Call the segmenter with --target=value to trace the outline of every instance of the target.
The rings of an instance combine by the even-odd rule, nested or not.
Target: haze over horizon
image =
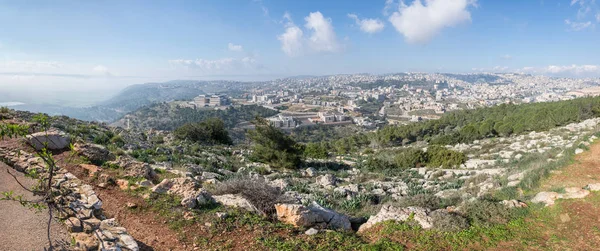
[[[265,80],[298,75],[329,75],[367,72],[375,74],[412,71],[465,73],[470,72],[517,72],[553,76],[576,77],[600,77],[600,59],[595,54],[599,37],[596,25],[600,25],[600,6],[594,0],[517,1],[455,0],[398,1],[390,0],[353,2],[337,1],[286,1],[249,0],[232,2],[216,1],[172,1],[168,2],[116,1],[91,2],[67,1],[0,1],[0,87],[4,90],[0,97],[2,102],[30,102],[46,97],[54,103],[69,102],[91,104],[107,98],[129,85],[183,79],[206,80]]]

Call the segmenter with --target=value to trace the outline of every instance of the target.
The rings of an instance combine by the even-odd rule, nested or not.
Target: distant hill
[[[113,97],[94,106],[90,107],[73,107],[57,105],[37,104],[28,104],[13,106],[10,108],[21,110],[46,113],[52,115],[64,115],[82,120],[105,122],[112,122],[117,120],[126,114],[142,107],[156,103],[165,102],[176,100],[188,100],[205,93],[225,91],[229,87],[237,83],[229,81],[204,81],[176,80],[163,83],[150,83],[133,85],[126,88]]]

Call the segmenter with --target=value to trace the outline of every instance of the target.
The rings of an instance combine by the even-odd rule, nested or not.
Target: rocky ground
[[[479,249],[497,244],[500,239],[465,239],[465,232],[487,235],[489,231],[499,231],[508,237],[518,233],[524,226],[511,224],[514,212],[533,210],[544,204],[550,208],[566,199],[582,199],[595,194],[599,186],[594,168],[577,169],[589,178],[570,182],[566,173],[564,186],[543,179],[549,175],[562,175],[558,169],[569,164],[575,155],[584,156],[597,136],[599,119],[591,119],[544,132],[536,132],[510,137],[489,139],[445,147],[466,153],[468,160],[464,165],[453,169],[425,167],[391,171],[374,171],[361,168],[362,156],[340,156],[338,161],[309,160],[306,167],[296,170],[275,170],[266,165],[248,161],[248,150],[240,147],[204,147],[175,141],[169,132],[151,130],[140,132],[112,129],[100,124],[63,120],[56,121],[50,134],[40,133],[19,139],[6,139],[0,142],[1,157],[16,170],[27,173],[32,171],[43,172],[43,166],[33,154],[46,141],[51,143],[58,166],[55,189],[65,191],[63,207],[72,212],[62,216],[73,240],[72,248],[91,250],[106,245],[124,250],[140,250],[259,249],[285,249],[304,240],[313,245],[326,245],[323,249],[334,249],[337,242],[353,243],[338,249],[361,249],[383,244],[381,231],[401,232],[414,237],[417,231],[429,230],[425,237],[449,250],[460,241],[467,241],[470,248]],[[388,236],[398,245],[420,249],[429,247]],[[427,149],[427,145],[421,142],[418,146]],[[402,227],[388,224],[395,221]],[[16,118],[12,123],[22,123]],[[442,244],[433,240],[445,240]]]

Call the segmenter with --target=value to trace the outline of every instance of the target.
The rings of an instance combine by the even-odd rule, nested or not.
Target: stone
[[[308,168],[303,172],[304,176],[308,177],[312,177],[316,176],[317,172],[315,168],[310,167]]]
[[[364,224],[360,226],[358,232],[363,232],[368,229],[372,227],[378,223],[391,220],[401,222],[408,220],[412,216],[415,221],[424,229],[429,229],[433,226],[431,217],[428,215],[430,211],[427,209],[419,207],[409,207],[403,208],[395,207],[391,205],[384,205],[378,213],[377,215],[370,217],[368,221]]]
[[[117,244],[123,248],[130,251],[139,251],[139,247],[137,243],[133,237],[127,234],[120,234],[118,237],[118,239]]]
[[[313,201],[309,207],[310,210],[323,218],[323,220],[327,223],[327,227],[331,229],[345,230],[348,231],[352,230],[350,221],[348,217],[344,215],[338,213],[330,209],[324,208],[314,201]]]
[[[241,208],[251,212],[260,213],[258,214],[262,214],[264,213],[259,210],[246,199],[240,195],[238,194],[224,194],[226,195],[213,196],[213,199],[217,202],[225,206],[227,206],[237,208]]]
[[[98,173],[100,169],[99,167],[95,165],[85,164],[80,164],[79,167],[87,171],[89,177],[93,177]]]
[[[56,129],[50,129],[46,132],[40,132],[32,134],[26,136],[28,143],[37,150],[39,151],[46,147],[51,150],[60,150],[64,149],[68,147],[70,143],[70,138],[63,132]]]
[[[560,198],[561,197],[558,193],[554,192],[540,192],[530,201],[533,203],[544,203],[546,207],[547,206],[551,206],[554,205],[556,199]]]
[[[136,183],[136,184],[142,187],[152,187],[153,185],[153,183],[151,181],[147,180],[143,180]]]
[[[217,212],[216,215],[218,218],[222,220],[227,218],[229,215],[228,213],[224,212]]]
[[[101,220],[95,218],[91,218],[89,219],[83,220],[82,224],[83,226],[83,231],[87,233],[91,233],[96,230],[99,229],[101,221]]]
[[[111,161],[115,160],[115,156],[105,147],[101,145],[95,144],[85,143],[81,144],[77,143],[79,144],[75,144],[74,149],[79,155],[86,158],[90,161],[94,163],[102,163],[107,161]]]
[[[587,190],[594,191],[600,191],[600,183],[594,183],[592,184],[588,184],[586,187]]]
[[[561,213],[559,217],[561,222],[564,223],[571,221],[571,219],[569,215],[570,214],[564,213],[562,215]]]
[[[279,221],[292,225],[296,227],[310,227],[315,225],[320,224],[326,225],[324,220],[322,216],[313,212],[308,208],[303,205],[299,204],[276,204],[275,207],[277,213],[277,217]]]
[[[504,200],[500,202],[500,203],[504,205],[508,208],[520,208],[527,207],[527,204],[524,203],[517,200]]]
[[[575,150],[575,154],[580,154],[584,152],[584,150],[580,148],[579,148]]]
[[[318,230],[314,228],[311,228],[306,231],[305,232],[306,235],[314,235],[318,233],[319,232]]]
[[[74,217],[71,217],[65,220],[65,225],[67,226],[67,230],[72,233],[76,233],[84,231],[83,230],[82,224],[81,222],[78,218]]]
[[[129,181],[124,179],[118,179],[115,181],[116,185],[120,188],[118,189],[124,190],[128,190],[129,188]]]
[[[559,198],[568,199],[578,199],[583,198],[589,195],[590,193],[590,191],[577,187],[567,187],[569,188],[565,188],[565,194],[561,194],[563,195]]]
[[[278,188],[282,190],[287,190],[285,189],[289,186],[289,182],[285,179],[277,179],[270,182],[269,182],[271,186]]]
[[[87,251],[98,250],[99,243],[96,237],[92,235],[84,233],[73,233],[72,232],[71,237],[73,240],[74,246],[79,250]]]
[[[337,180],[335,176],[331,174],[327,174],[317,177],[317,179],[316,183],[321,186],[327,188],[332,188],[336,186]]]
[[[126,203],[127,208],[134,209],[132,208],[137,208],[137,204],[131,202],[127,202],[129,203]]]

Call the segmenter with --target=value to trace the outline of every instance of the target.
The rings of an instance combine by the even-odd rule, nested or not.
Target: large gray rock
[[[246,199],[242,196],[237,194],[227,194],[223,195],[213,196],[213,199],[217,202],[225,206],[240,208],[253,212],[257,213],[262,214],[262,212]]]
[[[331,189],[334,188],[337,183],[337,179],[334,175],[330,174],[327,174],[317,177],[316,183],[319,185],[324,187],[325,188]]]
[[[559,194],[555,192],[540,192],[530,201],[533,203],[542,203],[548,206],[554,205],[556,199],[560,198],[561,197],[560,194]]]
[[[408,220],[412,215],[414,220],[424,229],[429,229],[433,227],[432,219],[429,215],[430,211],[427,209],[419,207],[409,207],[403,208],[395,207],[391,205],[384,205],[381,209],[377,215],[370,217],[368,221],[364,224],[360,226],[358,232],[362,232],[372,227],[378,223],[391,220],[401,222]]]
[[[278,220],[298,227],[313,227],[322,229],[326,228],[349,231],[352,229],[351,224],[348,217],[329,209],[324,208],[317,203],[313,201],[311,205],[307,207],[300,204],[279,204],[275,205],[277,213]]]
[[[64,149],[68,147],[70,142],[70,138],[63,132],[55,129],[51,129],[46,132],[40,132],[25,136],[27,137],[28,143],[38,151],[44,148],[51,150],[60,150]]]
[[[76,144],[73,149],[80,155],[84,157],[93,162],[102,162],[115,160],[115,156],[108,151],[105,147],[101,145],[84,143],[85,144]]]

